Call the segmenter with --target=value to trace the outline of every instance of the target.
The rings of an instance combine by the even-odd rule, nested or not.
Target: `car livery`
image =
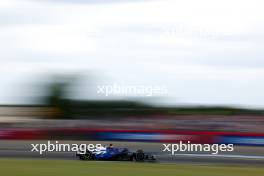
[[[84,154],[77,153],[76,156],[77,156],[82,160],[100,160],[119,161],[154,161],[156,160],[153,155],[147,154],[144,153],[143,150],[138,150],[135,152],[131,152],[126,148],[107,147],[99,147],[92,151],[87,150]]]

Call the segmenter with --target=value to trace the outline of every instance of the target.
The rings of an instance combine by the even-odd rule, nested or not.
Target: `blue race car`
[[[87,150],[86,153],[82,154],[78,153],[76,155],[82,160],[100,160],[119,161],[154,161],[156,160],[153,155],[146,154],[142,151],[144,150],[138,150],[135,152],[131,152],[126,148],[118,148],[112,147],[111,145],[108,147],[101,147],[96,149],[92,151]]]

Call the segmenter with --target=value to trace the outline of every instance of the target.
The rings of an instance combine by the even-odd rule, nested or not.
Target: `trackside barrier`
[[[245,145],[254,146],[264,146],[264,133],[251,133],[229,132],[221,132],[199,131],[187,131],[165,130],[123,130],[103,129],[105,130],[94,128],[95,129],[79,128],[64,128],[60,129],[0,129],[0,139],[5,140],[94,140],[117,141],[127,141],[150,142],[159,142],[164,143],[168,142],[172,143],[172,142],[176,143],[180,141],[185,142],[190,141],[191,143],[204,144],[214,144],[212,143],[225,144]]]

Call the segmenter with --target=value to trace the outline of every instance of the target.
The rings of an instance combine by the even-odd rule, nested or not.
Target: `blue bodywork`
[[[102,147],[102,146],[97,148],[92,151],[87,150],[86,153],[81,154],[79,153],[75,154],[82,160],[100,160],[119,161],[155,161],[155,159],[153,155],[146,154],[142,151],[144,150],[138,150],[135,152],[131,152],[126,148],[115,148],[111,146],[107,147]]]
[[[93,152],[95,159],[110,159],[122,154],[128,153],[128,149],[126,148],[118,148],[106,147],[108,148],[99,151]]]

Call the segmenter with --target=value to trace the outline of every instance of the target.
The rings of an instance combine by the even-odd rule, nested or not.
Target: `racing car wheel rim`
[[[136,156],[136,160],[139,161],[143,161],[144,159],[144,153],[137,153]]]
[[[89,152],[88,152],[84,155],[84,159],[87,160],[91,160],[92,158],[92,154]]]

